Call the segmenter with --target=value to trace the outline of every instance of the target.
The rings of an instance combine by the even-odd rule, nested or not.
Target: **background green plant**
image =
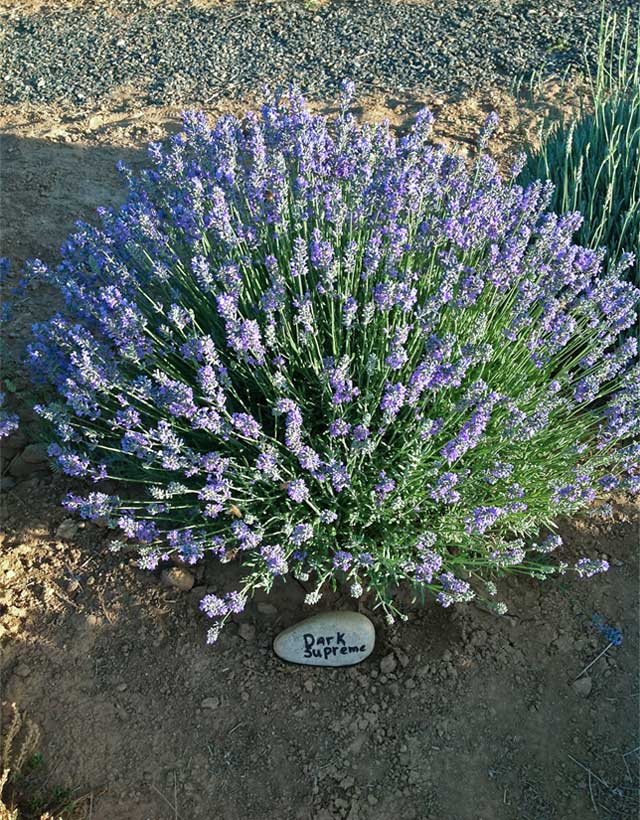
[[[637,286],[640,282],[640,27],[629,11],[622,22],[615,14],[602,16],[594,70],[590,68],[588,45],[586,55],[588,92],[582,95],[579,114],[562,116],[552,124],[547,121],[542,125],[539,150],[528,151],[527,160],[519,179],[522,184],[528,184],[538,178],[548,178],[556,185],[550,207],[558,213],[578,210],[584,215],[584,222],[576,238],[579,243],[591,247],[607,246],[610,262],[615,262],[624,251],[636,253],[636,263],[628,274]]]

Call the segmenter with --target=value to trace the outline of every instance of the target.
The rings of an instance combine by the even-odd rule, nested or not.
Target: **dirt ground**
[[[569,555],[597,549],[613,566],[607,576],[584,581],[507,582],[508,615],[499,619],[476,608],[412,607],[408,623],[390,627],[364,608],[378,630],[375,653],[358,667],[333,670],[288,666],[272,655],[271,642],[277,632],[310,613],[298,582],[282,583],[268,599],[257,599],[212,649],[204,645],[205,624],[196,603],[220,579],[209,565],[199,566],[194,590],[180,593],[107,551],[109,531],[68,520],[58,502],[77,483],[36,469],[0,495],[0,629],[5,734],[16,706],[40,731],[5,798],[14,796],[27,819],[48,809],[55,815],[96,820],[297,820],[575,820],[635,817],[638,809],[638,509],[622,498],[614,499],[610,517],[586,516],[561,524]],[[2,117],[2,252],[18,263],[34,255],[51,262],[76,219],[90,219],[96,206],[121,202],[124,192],[114,165],[119,158],[134,166],[144,162],[144,145],[179,127],[177,110],[135,108],[133,89],[97,111],[5,110]],[[503,162],[534,133],[540,114],[567,102],[557,86],[537,105],[519,103],[505,93],[458,101],[373,98],[362,101],[363,117],[387,116],[401,130],[424,102],[438,114],[436,137],[469,153],[482,116],[495,107],[502,118],[495,149]],[[2,368],[16,390],[9,398],[22,414],[24,443],[38,439],[27,407],[28,391],[20,360],[29,325],[51,309],[48,293],[35,293],[22,303],[6,334]],[[578,681],[574,680],[607,644],[589,624],[595,612],[623,631],[623,645],[611,648]],[[249,101],[222,101],[208,113],[243,109]],[[325,607],[351,608],[352,601],[337,594]]]

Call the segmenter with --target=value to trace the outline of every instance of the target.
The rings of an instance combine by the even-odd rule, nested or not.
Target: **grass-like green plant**
[[[629,13],[621,25],[615,14],[603,15],[598,41],[595,69],[589,70],[588,50],[586,56],[588,93],[583,94],[579,113],[542,125],[540,148],[529,153],[520,178],[522,185],[539,178],[549,178],[556,188],[549,206],[558,213],[580,211],[585,219],[576,237],[577,241],[592,248],[606,246],[611,260],[617,260],[624,251],[636,253],[636,262],[629,272],[636,284],[640,283],[640,144],[640,28]]]

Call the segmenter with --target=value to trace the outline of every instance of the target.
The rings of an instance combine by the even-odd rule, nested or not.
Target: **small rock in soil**
[[[248,641],[254,641],[256,632],[254,625],[246,623],[241,623],[238,628],[238,634],[243,640]]]
[[[49,457],[47,451],[47,445],[39,443],[29,444],[23,451],[22,454],[24,461],[30,464],[40,464],[48,461]]]
[[[70,540],[75,536],[78,530],[78,524],[72,519],[65,519],[58,527],[55,534],[57,538],[64,540]]]
[[[381,673],[386,675],[391,673],[395,671],[397,665],[396,658],[392,652],[381,660],[380,665],[380,669]]]
[[[587,697],[590,693],[592,689],[592,680],[590,676],[585,676],[580,678],[573,683],[573,688],[576,693],[577,694],[582,697]]]
[[[15,669],[15,674],[19,677],[24,678],[28,677],[31,673],[31,669],[24,664],[18,664]]]
[[[261,602],[257,604],[257,609],[260,614],[271,617],[277,615],[277,609],[274,605],[267,603]]]
[[[8,476],[0,478],[0,492],[7,492],[14,488],[16,484],[15,480]]]
[[[42,471],[47,469],[47,463],[29,463],[25,461],[22,454],[17,454],[12,460],[9,465],[8,471],[10,475],[16,478],[23,478],[28,476],[37,471]]]
[[[163,585],[177,589],[184,592],[188,592],[193,588],[195,580],[193,575],[188,571],[181,567],[173,567],[169,569],[163,570],[161,578]]]
[[[343,667],[357,664],[370,655],[375,645],[375,630],[370,620],[360,613],[349,611],[332,611],[312,616],[286,629],[275,638],[273,645],[274,652],[283,660],[304,665]]]
[[[220,704],[220,701],[218,697],[209,697],[202,700],[201,704],[201,708],[206,709],[213,710],[218,708]]]

